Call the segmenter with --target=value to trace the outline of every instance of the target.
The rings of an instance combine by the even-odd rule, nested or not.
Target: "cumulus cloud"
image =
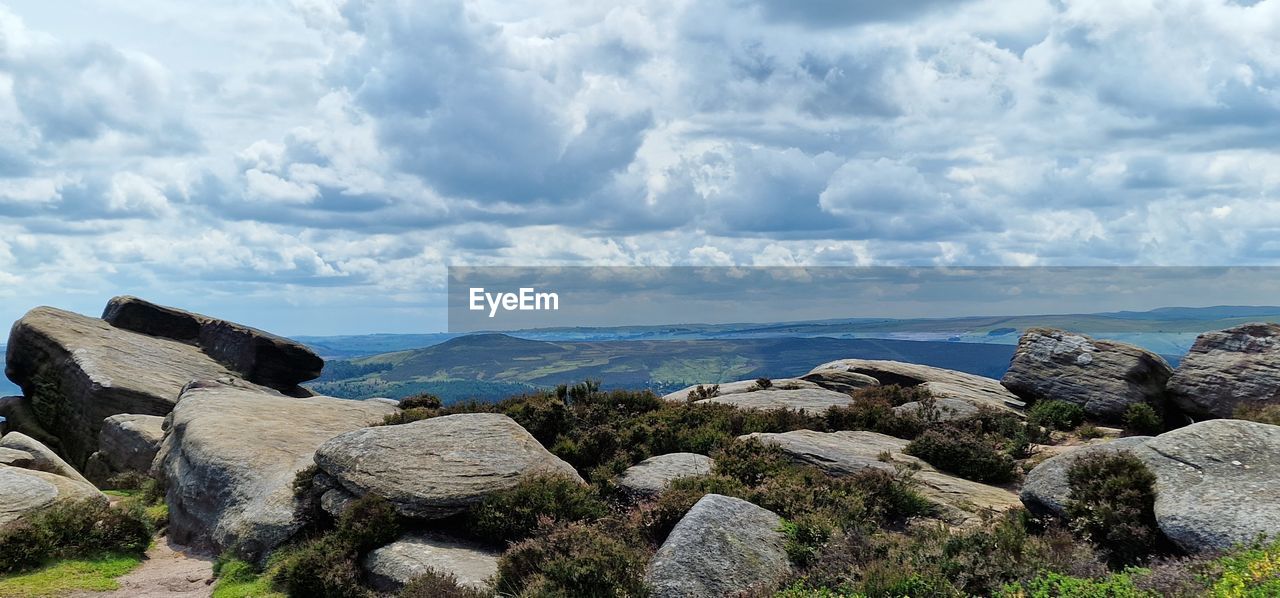
[[[904,1],[648,0],[627,6],[536,0],[513,1],[283,0],[248,12],[240,3],[215,1],[187,10],[111,0],[61,15],[35,0],[15,0],[0,13],[0,263],[7,292],[11,313],[28,303],[128,291],[200,301],[173,288],[216,286],[215,296],[322,306],[377,305],[400,313],[434,314],[423,299],[439,291],[446,264],[1256,264],[1280,261],[1275,127],[1280,112],[1280,1],[1176,0],[1162,3],[1031,0]]]

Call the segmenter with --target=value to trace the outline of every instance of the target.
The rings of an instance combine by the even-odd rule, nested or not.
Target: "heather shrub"
[[[542,521],[549,520],[563,523],[595,520],[607,514],[608,508],[592,488],[562,475],[540,475],[527,478],[511,489],[491,494],[469,510],[466,516],[468,531],[480,538],[495,543],[502,543],[521,540],[533,535]]]
[[[889,399],[864,390],[859,391],[862,396],[847,406],[832,407],[825,412],[825,426],[827,430],[834,431],[850,430],[855,431],[873,431],[901,438],[913,438],[921,433],[928,423],[925,418],[915,414],[900,415],[893,410],[894,406]],[[929,403],[933,399],[924,399]]]
[[[1055,430],[1072,430],[1084,422],[1086,414],[1081,406],[1067,401],[1057,400],[1046,400],[1037,402],[1032,406],[1028,413],[1028,423]]]
[[[0,527],[0,572],[12,572],[32,568],[52,559],[80,557],[108,552],[141,555],[150,544],[153,531],[140,508],[112,508],[104,502],[92,498],[55,504],[27,514],[23,518]]]
[[[1164,429],[1163,419],[1153,406],[1145,403],[1134,403],[1127,408],[1122,418],[1126,429],[1140,434],[1153,435],[1161,433]]]
[[[440,398],[433,394],[429,393],[423,393],[400,399],[399,406],[402,410],[413,409],[424,409],[437,410],[442,407],[442,402]]]
[[[1154,490],[1155,477],[1140,459],[1126,452],[1090,454],[1077,460],[1068,470],[1069,493],[1067,507],[1072,528],[1103,550],[1112,566],[1118,568],[1143,562],[1152,555],[1169,550],[1166,542],[1156,523],[1153,509],[1155,497]]]
[[[450,574],[433,570],[429,570],[428,572],[415,578],[396,594],[397,598],[491,598],[493,593],[479,590],[459,585],[456,577]]]
[[[291,596],[309,596],[329,598],[343,598],[372,596],[371,592],[362,586],[359,558],[367,551],[393,541],[400,535],[401,525],[393,506],[386,500],[375,495],[367,495],[354,501],[339,518],[336,529],[280,551],[274,555],[268,568],[275,585]]]
[[[717,494],[747,499],[750,495],[748,488],[735,478],[721,475],[711,475],[676,479],[672,481],[662,493],[654,499],[639,504],[630,517],[629,525],[639,532],[639,536],[649,542],[655,547],[663,542],[675,526],[699,500],[707,494]]]
[[[1001,483],[1013,480],[1016,474],[1015,460],[1008,454],[1000,450],[991,441],[974,431],[953,427],[926,431],[906,446],[905,453],[918,457],[936,467],[967,479],[987,483]]]
[[[1248,405],[1239,407],[1234,414],[1237,419],[1241,419],[1274,425],[1280,425],[1280,405],[1274,404],[1270,405],[1258,404],[1253,405]]]
[[[572,598],[582,596],[636,597],[648,595],[643,579],[649,553],[604,530],[578,523],[572,523],[541,528],[537,535],[513,545],[500,559],[496,587],[504,595]]]

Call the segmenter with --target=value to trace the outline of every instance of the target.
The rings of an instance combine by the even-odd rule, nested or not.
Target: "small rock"
[[[101,500],[105,504],[107,498],[91,485],[86,483],[43,471],[23,469],[0,464],[0,526],[20,518],[27,512],[62,501],[89,499]]]
[[[630,496],[638,498],[647,498],[659,494],[673,481],[681,478],[701,476],[710,474],[715,461],[709,457],[693,453],[672,453],[648,458],[624,471],[618,482],[620,488]]]
[[[781,529],[782,519],[774,513],[743,500],[710,493],[696,503],[672,531],[649,563],[646,580],[652,588],[652,598],[694,598],[731,596],[758,586],[775,582],[792,571],[785,548],[786,538]]]
[[[489,591],[489,580],[496,575],[500,553],[479,545],[437,534],[409,535],[393,543],[370,552],[362,562],[374,589],[385,592],[395,592],[414,579],[432,571],[453,575],[461,586],[481,591]]]
[[[0,465],[6,465],[19,468],[31,468],[34,462],[34,456],[30,453],[22,450],[0,447]]]

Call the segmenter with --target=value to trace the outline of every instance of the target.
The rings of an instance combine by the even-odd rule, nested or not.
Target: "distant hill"
[[[310,386],[321,393],[351,398],[398,397],[424,391],[433,392],[448,400],[475,398],[490,400],[529,390],[595,378],[609,388],[649,388],[665,393],[693,383],[710,383],[759,377],[784,377],[801,375],[820,363],[841,358],[891,359],[937,366],[993,377],[1002,376],[1014,351],[1011,345],[870,339],[803,338],[593,341],[537,341],[500,334],[483,334],[460,337],[429,347],[330,363],[322,377]]]

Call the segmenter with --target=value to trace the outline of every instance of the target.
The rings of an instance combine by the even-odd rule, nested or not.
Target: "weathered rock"
[[[496,575],[500,553],[478,545],[436,534],[426,534],[409,536],[370,552],[364,559],[363,566],[374,589],[386,592],[395,592],[414,579],[432,571],[453,575],[461,586],[481,591],[491,591],[488,581]]]
[[[31,453],[21,450],[0,447],[0,465],[5,465],[20,468],[30,468],[34,463],[34,457]]]
[[[492,493],[513,487],[528,476],[541,473],[560,474],[578,481],[583,481],[571,466],[553,455],[511,418],[500,414],[477,413],[443,416],[401,425],[375,427],[348,432],[326,442],[315,452],[315,462],[347,490],[358,496],[372,493],[387,499],[404,515],[427,519],[444,517],[458,513]]]
[[[1280,496],[1277,491],[1280,474],[1280,426],[1236,420],[1210,420],[1161,434],[1138,448],[1139,454],[1157,476],[1155,510],[1156,520],[1164,534],[1188,552],[1225,550],[1235,545],[1250,543],[1262,536],[1280,537]]]
[[[980,410],[979,406],[973,402],[959,399],[944,398],[935,400],[932,412],[927,414],[932,421],[948,421],[965,418],[978,414]],[[919,415],[923,416],[927,415],[922,410],[926,408],[921,402],[913,401],[898,406],[893,409],[897,415]]]
[[[818,389],[823,388],[815,383],[804,380],[791,378],[771,380],[771,385],[766,388],[761,388],[756,380],[747,380],[713,384],[692,385],[663,396],[663,400],[680,403],[687,402],[691,394],[700,386],[707,390],[715,388],[719,396],[752,392],[781,390]]]
[[[1159,527],[1172,540],[1189,553],[1224,550],[1238,544],[1251,542],[1259,537],[1280,535],[1280,500],[1276,493],[1276,480],[1280,478],[1280,426],[1237,420],[1208,420],[1153,437],[1133,437],[1075,450],[1049,459],[1031,471],[1023,491],[1023,500],[1031,510],[1060,514],[1065,512],[1068,494],[1067,471],[1075,460],[1100,451],[1126,451],[1143,461],[1156,477],[1154,513]]]
[[[770,390],[722,395],[698,401],[694,404],[725,404],[744,409],[772,410],[777,409],[803,410],[812,413],[821,413],[832,407],[846,406],[853,403],[852,396],[842,393],[819,388],[817,389],[780,390]]]
[[[263,331],[235,323],[156,304],[132,296],[121,296],[111,299],[104,311],[103,319],[114,326],[153,336],[194,343],[215,359],[249,381],[288,392],[299,383],[319,377],[324,361],[303,344]]]
[[[54,504],[55,502],[88,499],[99,499],[105,503],[107,498],[91,485],[47,472],[0,465],[0,525],[16,520],[29,511]]]
[[[1175,404],[1186,413],[1202,417],[1232,417],[1238,408],[1280,404],[1280,324],[1268,323],[1252,323],[1221,331],[1209,332],[1200,335],[1169,380],[1167,387]]]
[[[328,514],[335,519],[340,518],[346,510],[357,498],[353,495],[342,488],[338,487],[323,492],[320,501],[321,508]]]
[[[862,388],[881,385],[881,383],[877,378],[850,369],[838,367],[827,367],[819,366],[801,378],[802,380],[811,381],[827,389],[839,392],[850,392]]]
[[[85,478],[74,468],[67,463],[51,450],[36,440],[19,432],[11,432],[0,438],[0,448],[7,448],[25,452],[31,455],[33,459],[29,468],[55,474],[92,486],[91,482]]]
[[[746,501],[709,493],[696,503],[672,531],[649,563],[645,581],[651,586],[653,598],[697,598],[731,596],[758,586],[775,582],[790,572],[791,568],[785,548],[786,538],[780,529],[782,521],[778,515]]]
[[[175,542],[214,552],[232,549],[248,559],[260,559],[291,537],[303,524],[295,516],[292,484],[298,471],[311,465],[316,448],[334,436],[381,421],[396,410],[389,405],[324,397],[294,398],[244,383],[194,382],[183,390],[167,424],[167,433],[154,463],[168,485],[166,499],[170,512],[169,535]]]
[[[669,483],[677,479],[711,474],[714,463],[713,458],[693,453],[672,453],[648,458],[624,471],[618,481],[619,487],[630,496],[638,498],[651,497],[661,493]]]
[[[165,434],[163,427],[164,418],[159,416],[128,414],[120,414],[105,418],[100,432],[99,443],[99,451],[106,465],[116,472],[132,471],[148,473]]]
[[[60,448],[58,439],[44,429],[38,421],[32,409],[30,400],[22,396],[0,397],[0,416],[6,419],[2,432],[4,433],[16,431],[21,432],[37,440],[48,447],[56,449]]]
[[[1026,404],[1006,389],[996,380],[962,372],[915,364],[892,361],[856,359],[843,359],[820,365],[801,378],[826,386],[839,381],[852,374],[864,375],[876,379],[880,385],[897,385],[907,387],[921,387],[929,391],[934,398],[963,400],[979,406],[1021,414]]]
[[[1089,416],[1109,420],[1118,420],[1130,405],[1141,403],[1159,404],[1164,401],[1165,385],[1173,370],[1159,355],[1129,344],[1092,338],[1055,329],[1033,328],[1027,330],[1020,339],[1009,368],[1001,382],[1010,392],[1027,401],[1062,400],[1081,406]]]
[[[938,518],[953,525],[966,526],[981,523],[985,516],[1021,506],[1018,497],[1010,491],[942,473],[920,459],[903,453],[909,441],[874,432],[848,431],[825,433],[808,430],[800,430],[784,433],[754,433],[739,438],[753,438],[776,445],[796,462],[817,467],[833,476],[849,475],[868,469],[896,471],[899,464],[918,469],[912,476],[921,495],[936,506]]]
[[[1029,511],[1042,515],[1066,516],[1069,493],[1068,471],[1073,464],[1082,458],[1091,455],[1129,451],[1146,443],[1152,437],[1142,436],[1135,436],[1069,450],[1048,459],[1038,465],[1028,473],[1021,491],[1020,498]]]
[[[232,372],[193,346],[172,340],[157,338],[113,327],[102,320],[48,307],[39,307],[30,311],[12,327],[8,345],[6,374],[24,389],[41,424],[60,439],[62,452],[74,463],[81,464],[96,450],[100,426],[105,418],[121,413],[164,415],[170,411],[181,387],[193,379],[213,379],[233,376]]]

